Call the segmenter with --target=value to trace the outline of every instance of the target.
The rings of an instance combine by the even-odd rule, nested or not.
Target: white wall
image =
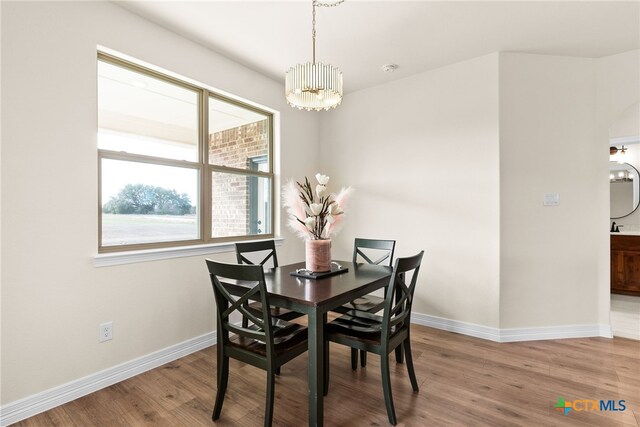
[[[1,169],[0,170],[0,321],[2,318],[2,305],[1,303],[3,291],[2,292],[3,286],[1,278],[2,276],[2,235],[2,183],[3,185]],[[0,406],[1,404],[1,386],[3,377],[1,368],[2,364],[2,328],[0,324]],[[2,104],[0,101],[0,165],[2,164],[2,118]],[[2,99],[2,54],[0,50],[0,100]],[[2,21],[2,7],[0,3],[0,26]],[[2,33],[0,30],[0,48],[2,45]]]
[[[609,147],[609,133],[613,124],[632,106],[640,101],[640,49],[616,55],[599,59],[596,63],[596,89],[597,101],[596,108],[597,138],[598,144]],[[610,239],[608,231],[610,227],[609,210],[609,181],[603,177],[596,182],[597,196],[593,206],[598,212],[599,223],[598,227],[603,229],[597,244],[599,251],[600,267],[598,272],[599,290],[599,312],[602,318],[609,322],[610,294]],[[608,149],[597,157],[600,166],[598,176],[608,176]]]
[[[2,267],[2,405],[214,330],[214,303],[203,256],[100,268],[91,265],[97,248],[96,47],[102,45],[195,80],[281,111],[281,174],[283,180],[317,171],[318,116],[292,109],[285,104],[282,85],[138,17],[108,2],[2,2]],[[303,244],[284,229],[285,245],[278,250],[281,263],[299,261]],[[113,320],[114,340],[98,344],[98,324]],[[231,254],[213,257],[232,261]]]
[[[635,103],[624,110],[621,114],[611,125],[609,129],[609,137],[615,140],[611,142],[615,143],[617,139],[635,139],[635,142],[640,141],[640,103]]]
[[[321,147],[323,171],[332,177],[333,185],[351,185],[356,188],[345,222],[350,225],[334,241],[333,252],[342,258],[350,258],[354,237],[397,239],[397,256],[408,256],[425,249],[425,256],[416,294],[414,312],[496,327],[498,323],[499,260],[498,77],[498,54],[492,54],[346,95],[338,113],[322,116]]]
[[[587,324],[608,325],[610,301],[609,196],[609,132],[613,123],[638,101],[640,92],[640,51],[636,50],[595,60],[509,53],[501,54],[500,69],[501,246],[501,306],[500,322],[502,328],[554,325]],[[551,208],[541,206],[544,192],[560,192],[561,206]]]
[[[598,138],[608,146],[609,131],[613,132],[612,136],[627,136],[623,130],[612,129],[613,125],[628,114],[637,111],[637,105],[640,100],[640,78],[638,77],[640,69],[640,50],[635,50],[599,59],[596,62],[597,94],[597,110]],[[632,128],[638,129],[638,117],[635,117],[635,125],[631,124]]]
[[[502,328],[514,328],[582,324],[598,324],[598,255],[597,246],[599,233],[597,212],[590,208],[597,194],[595,184],[598,177],[598,164],[594,161],[604,149],[595,139],[595,80],[594,61],[590,59],[503,53],[500,62],[500,164],[501,264],[500,323]],[[559,192],[560,206],[543,207],[543,194]]]

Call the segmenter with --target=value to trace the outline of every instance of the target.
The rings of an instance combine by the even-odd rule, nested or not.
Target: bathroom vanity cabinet
[[[612,233],[610,237],[611,247],[611,292],[618,294],[633,295],[640,296],[640,235],[628,235]]]

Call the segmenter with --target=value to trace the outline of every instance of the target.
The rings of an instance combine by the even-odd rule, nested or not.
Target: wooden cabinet
[[[611,292],[619,294],[634,295],[640,296],[640,236],[630,235],[618,235],[612,234],[610,239],[611,243]]]

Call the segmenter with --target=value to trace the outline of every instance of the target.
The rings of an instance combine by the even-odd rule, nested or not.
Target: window
[[[272,238],[273,196],[272,141],[273,114],[227,98],[202,88],[105,54],[98,53],[98,150],[99,172],[99,251],[104,252],[162,247],[254,238],[258,235]]]

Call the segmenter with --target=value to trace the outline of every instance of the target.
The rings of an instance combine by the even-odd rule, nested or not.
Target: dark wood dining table
[[[349,271],[320,279],[308,279],[289,275],[293,271],[304,268],[304,262],[281,266],[265,271],[265,280],[270,304],[303,313],[308,316],[308,378],[309,426],[322,426],[324,421],[323,412],[324,364],[324,329],[328,312],[348,302],[385,286],[389,283],[392,268],[383,266],[367,264],[360,264],[344,261],[336,261],[343,267],[347,267]],[[230,292],[240,294],[246,292],[246,285],[238,283],[226,283]]]

